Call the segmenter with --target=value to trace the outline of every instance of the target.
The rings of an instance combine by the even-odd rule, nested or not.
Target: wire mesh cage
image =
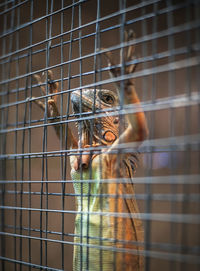
[[[1,0],[0,5],[0,112],[1,116],[0,133],[0,172],[1,196],[0,265],[2,271],[7,270],[126,270],[199,270],[200,266],[199,166],[200,162],[200,125],[199,121],[200,113],[199,77],[200,71],[200,0],[118,0],[114,1],[96,0]]]

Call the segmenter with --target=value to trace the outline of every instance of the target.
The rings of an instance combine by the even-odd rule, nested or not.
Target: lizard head
[[[119,100],[117,95],[113,91],[104,89],[96,89],[96,91],[93,89],[81,89],[83,90],[74,91],[71,95],[72,108],[74,113],[80,117],[80,121],[78,121],[79,139],[82,143],[82,147],[86,146],[107,145],[111,145],[118,138],[119,132],[119,116],[110,114],[112,110],[113,113],[115,109],[119,104]],[[84,120],[81,120],[81,117],[84,117]]]

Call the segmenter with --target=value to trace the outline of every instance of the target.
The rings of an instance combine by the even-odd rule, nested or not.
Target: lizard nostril
[[[82,156],[81,160],[79,156],[78,161],[78,166],[76,170],[82,168],[84,170],[85,170],[89,168],[90,160],[91,155],[89,154],[86,154],[82,155]]]
[[[82,163],[82,169],[87,169],[88,168],[88,164],[86,163]]]
[[[80,167],[82,167],[82,169],[88,169],[90,161],[90,154],[86,154],[82,155],[82,160],[80,164]]]
[[[76,171],[81,169],[85,170],[89,168],[90,160],[91,155],[87,154],[83,155],[82,154],[82,158],[78,157],[75,159],[73,167]]]

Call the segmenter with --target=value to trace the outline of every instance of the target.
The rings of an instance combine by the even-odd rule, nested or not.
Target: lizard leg
[[[59,112],[57,108],[56,101],[56,95],[55,95],[51,97],[48,97],[47,106],[47,112],[48,118],[52,117],[56,117],[55,118],[60,116]],[[49,89],[49,93],[52,94],[57,92],[58,84],[53,81],[53,75],[52,71],[49,70],[48,73],[48,79]],[[44,96],[46,95],[46,90],[43,84],[41,77],[38,75],[34,75],[34,77],[40,87],[41,91]],[[44,103],[40,100],[34,100],[35,103],[44,111],[45,111],[45,103]]]
[[[63,146],[64,148],[65,136],[65,123],[60,123],[60,114],[57,105],[57,95],[53,95],[49,97],[48,96],[47,105],[47,115],[50,120],[51,123],[55,123],[54,127],[56,134],[57,135],[60,140],[61,138],[61,130],[62,132],[62,138]],[[58,92],[58,83],[53,80],[53,72],[50,70],[48,70],[48,75],[47,73],[48,78],[49,92],[50,94],[54,94]],[[77,141],[73,135],[70,128],[68,126],[68,132],[67,132],[69,140],[68,141],[67,148],[71,147],[73,148],[77,148]],[[44,86],[43,85],[41,77],[39,75],[35,75],[34,77],[40,87],[41,91],[44,96],[46,95],[46,91]],[[45,111],[45,103],[44,103],[40,100],[34,100],[35,103],[44,111]]]
[[[140,104],[140,101],[135,89],[134,82],[132,78],[124,80],[124,90],[121,90],[120,82],[119,81],[116,83],[119,95],[120,91],[124,91],[124,104],[126,105],[133,104],[137,110],[137,112],[132,114],[128,114],[127,116],[129,124],[127,128],[117,141],[113,145],[119,144],[119,141],[124,143],[133,142],[133,141],[137,142],[141,142],[146,138],[148,134],[148,130],[145,116]],[[123,54],[121,53],[121,66],[123,61],[122,54],[124,58],[125,66],[124,71],[125,75],[132,74],[135,70],[136,65],[134,62],[133,64],[135,47],[134,45],[129,45],[124,50]],[[116,78],[121,76],[121,68],[116,66],[113,60],[112,52],[106,52],[105,54],[110,68],[110,72],[111,76]],[[125,42],[129,43],[134,37],[133,31],[125,32]]]

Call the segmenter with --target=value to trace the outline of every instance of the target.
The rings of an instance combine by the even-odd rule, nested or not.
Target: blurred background
[[[200,230],[199,201],[200,125],[199,121],[200,111],[199,79],[200,17],[200,0],[171,0],[167,1],[151,0],[119,0],[114,1],[96,0],[62,0],[58,1],[44,0],[5,1],[0,0],[0,69],[1,79],[0,86],[1,142],[0,146],[1,152],[0,160],[1,168],[1,243],[0,252],[1,270],[31,270],[36,268],[43,270],[72,270],[75,199],[68,158],[61,150],[61,144],[52,126],[47,124],[44,112],[33,102],[26,99],[43,96],[33,76],[46,74],[48,68],[53,71],[55,80],[59,83],[58,107],[63,120],[69,119],[73,132],[77,134],[68,101],[69,90],[74,90],[86,87],[116,89],[110,81],[105,59],[99,52],[100,48],[112,48],[118,64],[120,46],[124,30],[132,29],[135,33],[135,57],[138,64],[134,75],[136,88],[146,115],[149,129],[149,138],[140,148],[140,160],[135,177],[136,196],[141,213],[148,214],[149,219],[144,219],[146,262],[145,270],[194,270],[199,270],[200,264],[199,251]],[[45,97],[39,99],[45,102]],[[44,88],[46,83],[44,75]]]

